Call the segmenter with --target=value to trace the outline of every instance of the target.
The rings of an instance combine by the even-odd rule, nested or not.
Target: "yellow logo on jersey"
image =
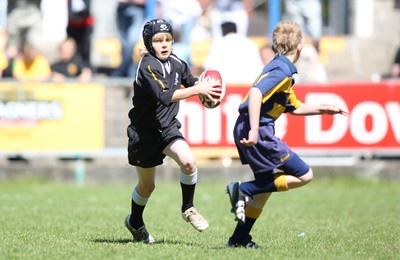
[[[287,154],[279,160],[281,161],[282,162],[283,162],[287,160],[289,158],[290,154],[289,152],[288,154]]]

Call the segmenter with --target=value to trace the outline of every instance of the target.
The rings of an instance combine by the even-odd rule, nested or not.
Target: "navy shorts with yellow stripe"
[[[286,143],[280,140],[275,134],[275,130],[273,125],[263,125],[259,127],[259,135],[257,144],[253,145],[249,147],[242,144],[239,142],[244,138],[248,138],[250,126],[248,117],[241,115],[236,122],[234,130],[234,138],[242,164],[249,164],[256,178],[258,174],[269,172],[273,173],[275,169],[281,169],[287,174],[299,177],[307,173],[310,168],[299,156],[288,147]]]

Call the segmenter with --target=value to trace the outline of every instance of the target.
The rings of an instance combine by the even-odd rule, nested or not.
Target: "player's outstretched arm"
[[[329,115],[337,114],[341,114],[346,116],[349,115],[349,112],[341,108],[336,105],[331,104],[327,105],[312,105],[304,103],[302,103],[299,108],[298,108],[291,113],[294,115],[300,115],[305,116],[312,115],[331,114]]]

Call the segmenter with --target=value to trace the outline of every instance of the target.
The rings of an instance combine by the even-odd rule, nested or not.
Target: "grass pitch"
[[[131,237],[123,224],[123,219],[130,210],[130,195],[134,183],[127,185],[79,185],[72,183],[52,183],[35,180],[17,180],[0,182],[0,253],[0,259],[245,259],[397,259],[400,252],[400,183],[347,178],[321,178],[317,176],[313,182],[304,187],[286,192],[273,194],[252,231],[253,241],[267,248],[262,250],[228,249],[223,246],[235,227],[229,205],[228,196],[224,193],[226,182],[200,182],[197,187],[195,202],[196,208],[209,220],[210,228],[202,233],[197,232],[187,223],[183,221],[180,215],[181,196],[179,183],[157,183],[157,187],[145,211],[145,220],[149,231],[158,242],[154,245],[131,242]]]

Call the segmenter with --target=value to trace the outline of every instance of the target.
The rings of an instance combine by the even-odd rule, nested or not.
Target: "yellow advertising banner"
[[[63,151],[67,152],[94,151],[104,148],[104,85],[95,83],[32,83],[10,82],[0,82],[0,152]]]

